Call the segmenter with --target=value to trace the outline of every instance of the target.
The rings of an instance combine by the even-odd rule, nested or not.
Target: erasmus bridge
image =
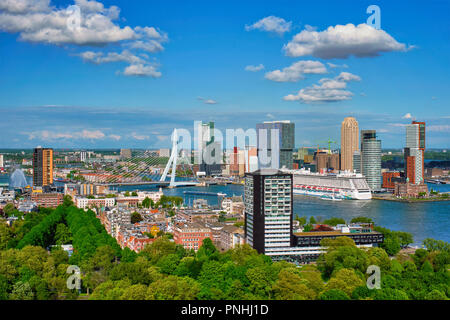
[[[187,157],[179,155],[178,144],[178,135],[175,128],[172,137],[172,149],[170,157],[162,174],[155,172],[150,168],[161,164],[159,158],[149,157],[143,151],[142,155],[139,154],[126,161],[121,161],[122,164],[114,166],[112,174],[103,174],[107,182],[103,185],[114,186],[139,185],[149,185],[164,186],[173,188],[175,187],[194,186],[199,185],[199,181],[194,177],[181,177],[176,181],[177,164],[184,170],[187,170],[193,173],[194,172],[190,161]]]

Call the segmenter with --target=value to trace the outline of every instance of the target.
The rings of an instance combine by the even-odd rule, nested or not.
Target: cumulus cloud
[[[347,83],[351,81],[359,81],[362,79],[358,76],[347,72],[341,72],[338,76],[332,79],[326,78],[319,80],[319,84],[315,84],[312,86],[301,89],[297,94],[291,94],[284,97],[283,99],[287,101],[299,101],[303,103],[313,103],[334,102],[348,100],[353,96],[352,92],[346,90]]]
[[[137,140],[143,141],[141,140],[148,140],[150,137],[147,135],[137,134],[139,133],[133,132],[131,135],[131,137]]]
[[[121,26],[115,21],[119,19],[120,9],[116,6],[105,7],[101,2],[93,0],[75,0],[74,5],[66,8],[57,8],[51,5],[50,0],[0,0],[0,31],[19,34],[19,39],[23,41],[61,45],[85,46],[104,47],[111,44],[125,46],[133,50],[141,50],[152,53],[159,52],[164,50],[162,43],[169,41],[167,34],[153,27],[146,26],[142,27]],[[98,64],[109,62],[130,62],[130,70],[122,73],[133,75],[142,71],[140,75],[147,75],[159,78],[160,73],[153,70],[148,61],[138,57],[127,50],[120,52],[112,52],[108,53],[89,51],[79,54],[84,60]]]
[[[295,82],[304,79],[304,74],[323,74],[328,72],[324,64],[318,61],[305,60],[307,61],[299,61],[294,63],[290,66],[282,69],[283,70],[276,70],[266,73],[265,76],[266,79],[278,82]]]
[[[134,76],[149,77],[158,78],[162,76],[161,72],[157,71],[156,66],[152,65],[148,60],[148,56],[144,54],[138,56],[134,54],[127,50],[123,50],[123,51],[119,53],[113,52],[106,54],[99,52],[85,51],[78,55],[85,61],[90,62],[96,64],[111,63],[116,62],[123,62],[131,64],[125,68],[123,72],[117,72],[127,76]]]
[[[288,22],[282,18],[281,18],[274,16],[268,16],[256,22],[251,25],[246,25],[245,28],[246,31],[257,30],[271,32],[281,35],[291,30],[292,22]]]
[[[162,76],[161,72],[157,71],[155,67],[156,66],[150,65],[138,64],[134,64],[125,68],[123,74],[127,76],[149,77],[158,78]]]
[[[107,137],[113,140],[118,141],[122,138],[121,137],[120,135],[112,134]]]
[[[203,101],[203,103],[208,104],[215,104],[219,103],[217,101],[213,99],[209,99],[202,97],[198,97],[197,99],[201,101]]]
[[[262,64],[258,64],[260,65],[249,65],[245,67],[245,71],[256,72],[264,69],[264,65]]]
[[[327,64],[329,67],[334,69],[335,68],[348,68],[348,65],[344,64],[340,65],[331,63],[328,62]]]
[[[412,117],[411,113],[407,113],[401,118],[406,119],[412,119]]]
[[[31,140],[37,139],[47,141],[63,139],[79,139],[96,140],[105,138],[105,134],[99,130],[84,130],[76,132],[58,132],[52,131],[45,130],[41,131],[37,131],[26,133],[28,135],[28,139]]]
[[[144,63],[145,61],[144,59],[133,54],[129,50],[124,50],[120,53],[112,52],[105,54],[101,52],[86,51],[79,54],[79,55],[84,61],[93,63],[98,64],[114,62],[126,62],[132,64],[140,63]]]
[[[2,0],[0,3],[0,10],[4,11],[9,13],[18,14],[26,12],[39,12],[48,10],[50,0]]]
[[[397,42],[391,35],[380,29],[376,29],[366,24],[360,24],[356,26],[352,24],[331,26],[324,31],[304,30],[294,36],[292,40],[283,47],[287,55],[294,57],[306,56],[310,55],[315,57],[324,59],[341,58],[347,58],[352,55],[358,57],[372,57],[380,55],[381,52],[400,51],[406,51],[414,47],[412,46],[407,47],[405,44]]]

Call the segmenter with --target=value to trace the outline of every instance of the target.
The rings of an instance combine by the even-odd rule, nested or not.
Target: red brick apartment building
[[[209,238],[212,240],[213,238],[211,229],[196,225],[189,225],[183,224],[185,225],[179,225],[174,227],[174,235],[173,233],[175,243],[183,246],[186,250],[192,249],[196,251],[200,248],[204,239]]]
[[[63,199],[64,195],[61,193],[32,193],[31,196],[31,200],[35,202],[37,206],[49,208],[54,208],[63,203]]]

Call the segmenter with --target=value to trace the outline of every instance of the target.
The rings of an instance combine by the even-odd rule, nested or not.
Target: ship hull
[[[320,190],[315,190],[302,188],[298,188],[294,187],[292,192],[295,194],[311,196],[320,197],[320,198],[327,197],[332,197],[334,194],[334,197],[339,199],[354,200],[369,200],[373,198],[370,192],[366,192],[362,193],[355,191],[345,191],[337,193],[335,192]]]

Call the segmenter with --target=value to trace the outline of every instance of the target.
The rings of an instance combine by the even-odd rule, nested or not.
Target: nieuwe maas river
[[[419,246],[424,239],[429,237],[450,242],[450,201],[413,203],[406,203],[377,200],[359,201],[355,200],[333,201],[328,201],[313,197],[294,195],[294,213],[299,216],[308,216],[320,217],[324,220],[331,217],[339,217],[349,221],[354,217],[361,216],[371,217],[376,224],[393,230],[411,232],[414,237],[414,244]],[[192,195],[184,195],[184,191],[220,192],[228,195],[243,195],[243,185],[229,185],[227,186],[193,187],[187,187],[172,189],[162,189],[166,195],[174,195],[183,197],[186,203],[192,203],[192,199],[199,198],[207,199],[210,205],[218,205],[218,196]],[[157,190],[152,186],[127,186],[118,188],[121,190]],[[450,192],[450,185],[428,185],[438,191]],[[8,182],[8,174],[0,177],[1,182]]]

